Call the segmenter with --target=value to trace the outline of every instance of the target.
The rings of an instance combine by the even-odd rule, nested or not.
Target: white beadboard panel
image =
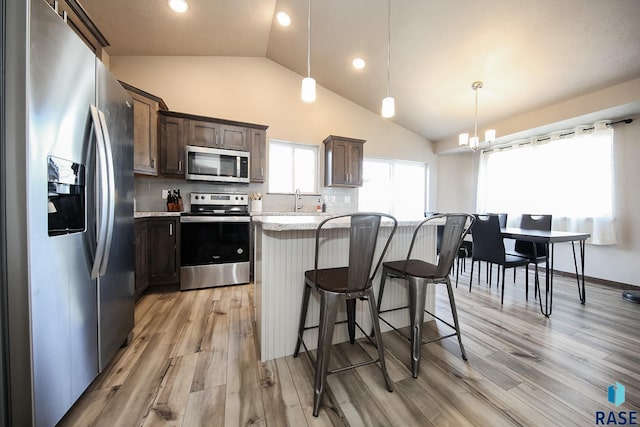
[[[265,361],[292,354],[295,346],[304,285],[304,271],[313,269],[315,245],[315,230],[288,230],[280,231],[264,230],[258,222],[255,226],[255,270],[254,274],[256,301],[256,322],[261,350],[261,360]],[[349,229],[327,229],[322,236],[320,247],[319,268],[345,266],[348,258]],[[398,228],[384,260],[405,259],[414,228],[408,226]],[[416,244],[413,256],[434,262],[436,258],[435,238],[435,227],[425,226]],[[382,308],[407,305],[407,285],[402,280],[387,280]],[[358,323],[368,332],[372,326],[367,302],[358,301],[356,315]],[[319,318],[319,297],[313,291],[306,319],[306,325],[317,325]],[[409,322],[408,314],[406,310],[388,314],[385,318],[397,326],[407,326]],[[333,342],[342,342],[348,339],[346,324],[336,325]],[[317,347],[317,329],[305,331],[305,342],[310,350]],[[382,227],[379,234],[378,256],[391,230]],[[431,286],[427,293],[427,309],[433,312],[435,291]],[[379,271],[374,280],[374,289],[377,296],[380,277]],[[338,320],[346,319],[345,306],[338,312]],[[383,331],[390,329],[383,323],[381,327]]]

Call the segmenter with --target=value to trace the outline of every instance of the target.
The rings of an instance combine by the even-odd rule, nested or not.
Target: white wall
[[[475,212],[476,188],[477,172],[475,174],[477,161],[473,152],[465,152],[465,153],[453,155],[443,155],[439,156],[438,164],[437,187],[437,203],[434,211],[443,212]]]
[[[430,172],[431,193],[435,194],[437,159],[428,140],[393,123],[318,85],[316,102],[308,104],[300,100],[300,89],[302,77],[265,58],[227,57],[142,57],[111,56],[109,60],[111,71],[121,80],[164,99],[170,110],[225,119],[268,125],[267,138],[321,145],[323,140],[330,134],[365,139],[364,152],[365,157],[391,158],[424,162],[429,164]]]

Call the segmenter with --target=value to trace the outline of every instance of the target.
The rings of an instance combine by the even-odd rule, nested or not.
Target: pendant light
[[[475,105],[474,128],[474,136],[470,138],[468,133],[463,133],[459,134],[459,146],[468,146],[474,151],[478,149],[480,144],[479,139],[477,135],[478,119],[478,90],[483,87],[483,81],[476,81],[471,84],[471,88],[475,91]],[[490,129],[485,132],[485,142],[490,143],[494,141],[496,136],[496,132],[494,129]]]
[[[182,13],[186,12],[189,8],[189,6],[186,0],[168,0],[168,4],[172,10],[176,11],[174,12]]]
[[[381,113],[382,117],[389,118],[395,116],[395,102],[394,98],[390,96],[390,42],[391,32],[390,28],[391,24],[391,0],[388,0],[388,4],[387,41],[387,88],[386,97],[382,100],[382,104]]]
[[[308,7],[307,38],[307,77],[303,78],[302,83],[302,88],[301,97],[304,102],[314,102],[316,99],[316,84],[315,79],[311,78],[310,73],[310,48],[311,12],[311,0],[308,0]]]

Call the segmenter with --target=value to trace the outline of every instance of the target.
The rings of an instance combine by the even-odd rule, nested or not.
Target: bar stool
[[[380,319],[401,335],[409,340],[411,344],[411,369],[413,377],[417,378],[420,369],[421,345],[456,335],[459,343],[463,359],[467,360],[461,338],[458,319],[453,292],[449,275],[456,255],[464,237],[468,232],[475,219],[471,214],[444,214],[434,216],[422,221],[416,228],[413,235],[406,259],[397,261],[384,262],[377,306]],[[439,258],[437,265],[418,259],[412,258],[412,251],[418,235],[422,227],[434,221],[438,222],[445,218]],[[425,310],[426,294],[426,288],[429,283],[446,284],[454,323],[453,325],[430,312]],[[409,284],[409,305],[385,310],[381,310],[381,306],[387,277],[405,279]],[[423,342],[422,337],[422,327],[424,320],[424,312],[454,329],[454,333]],[[381,316],[385,313],[409,308],[411,330],[409,338]]]
[[[315,369],[313,415],[317,417],[326,382],[326,375],[369,364],[379,362],[388,391],[393,392],[392,383],[388,375],[384,359],[384,350],[378,320],[378,315],[372,285],[372,280],[379,268],[397,227],[397,221],[392,216],[379,213],[358,213],[327,218],[318,225],[315,234],[315,254],[314,269],[305,271],[305,285],[300,316],[297,342],[293,356],[297,358],[301,343]],[[355,321],[356,299],[363,299],[368,301],[374,331],[375,345],[378,351],[378,358],[331,371],[328,368],[333,334],[338,304],[346,300],[348,329],[350,342],[354,343],[356,326],[362,331],[367,339],[372,340]],[[350,221],[349,234],[348,263],[346,267],[328,268],[318,268],[321,234],[324,229],[344,223],[345,219]],[[320,297],[320,317],[318,326],[305,327],[306,318],[311,290],[317,291]],[[386,241],[372,273],[372,267],[378,240],[378,234],[382,218],[388,218],[392,224],[390,233]],[[303,340],[304,331],[313,328],[319,328],[317,347],[317,360],[313,357]]]

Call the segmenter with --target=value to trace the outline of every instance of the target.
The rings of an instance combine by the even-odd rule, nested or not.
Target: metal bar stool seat
[[[385,268],[389,271],[404,272],[405,275],[420,278],[431,278],[435,277],[437,266],[423,261],[421,260],[412,259],[408,260],[385,262],[382,267]]]
[[[392,216],[379,213],[358,213],[327,218],[318,225],[315,235],[315,258],[314,269],[305,271],[305,285],[300,316],[297,340],[293,356],[297,357],[302,344],[311,364],[315,368],[313,414],[317,418],[322,397],[325,390],[327,375],[373,363],[379,363],[388,391],[393,392],[393,386],[387,372],[375,298],[372,287],[373,280],[382,263],[384,255],[397,228],[397,221]],[[334,328],[339,302],[346,301],[346,307],[349,338],[351,343],[355,343],[355,327],[359,328],[367,339],[372,340],[355,321],[356,303],[358,299],[367,300],[374,330],[374,344],[377,348],[378,355],[377,359],[372,359],[352,365],[333,370],[328,370]],[[322,228],[327,224],[343,218],[350,218],[349,235],[348,266],[331,268],[318,268]],[[305,326],[310,297],[312,289],[320,295],[320,317],[318,326]],[[378,232],[383,217],[392,221],[392,228],[372,273],[374,256],[378,242]],[[303,338],[304,332],[312,328],[318,328],[317,358],[308,350]]]
[[[406,259],[402,260],[384,262],[377,305],[380,319],[401,335],[410,341],[411,349],[411,359],[410,366],[413,377],[417,378],[420,369],[421,351],[421,345],[453,336],[457,336],[463,359],[467,359],[461,339],[460,330],[451,281],[449,277],[454,261],[463,239],[468,232],[475,219],[471,214],[445,214],[433,216],[421,222],[414,231]],[[436,265],[420,259],[412,258],[412,252],[418,235],[422,227],[432,221],[438,221],[443,218],[445,219],[439,258]],[[446,284],[454,325],[426,310],[426,290],[429,283]],[[408,281],[409,287],[409,305],[382,310],[381,306],[387,277],[404,279]],[[424,320],[424,312],[452,328],[455,332],[427,341],[422,340],[422,327]],[[388,321],[383,318],[383,314],[390,312],[409,308],[410,324],[410,336],[406,336]]]

